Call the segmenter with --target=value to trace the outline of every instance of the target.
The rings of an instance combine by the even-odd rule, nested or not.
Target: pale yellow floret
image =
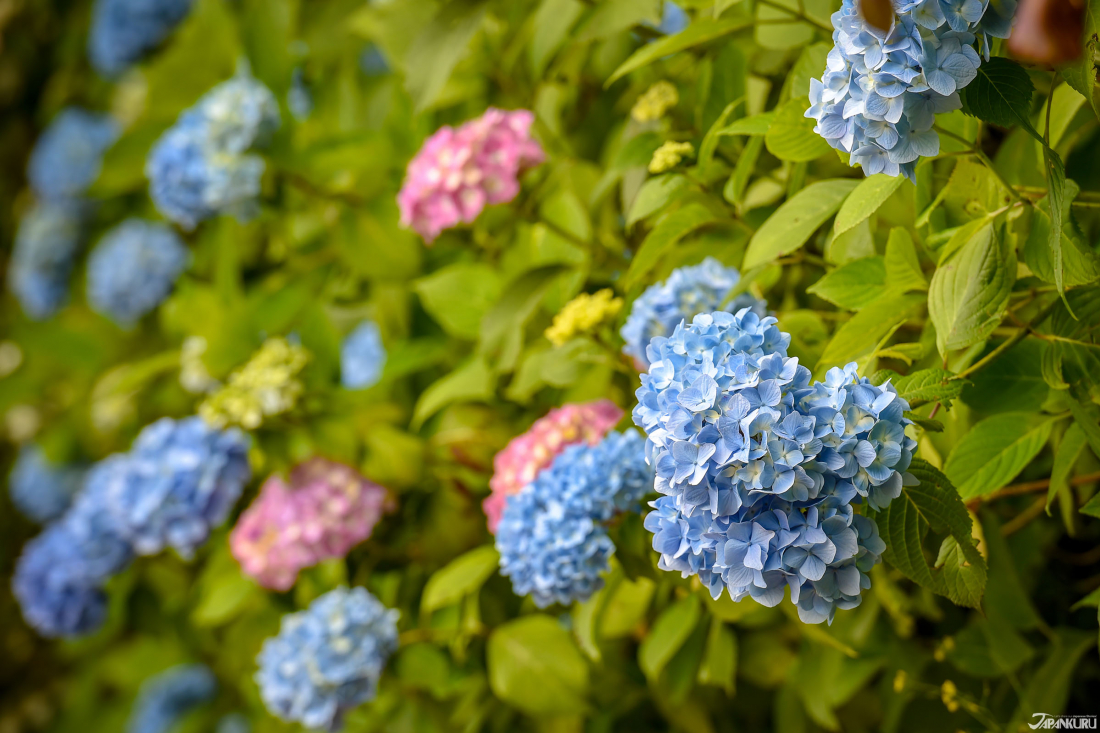
[[[631,111],[631,115],[636,122],[643,123],[659,120],[673,107],[680,101],[676,87],[668,81],[659,81],[653,85],[637,99]]]
[[[670,170],[680,163],[685,156],[693,156],[695,152],[691,143],[683,142],[668,141],[655,151],[648,168],[649,172],[655,174]]]
[[[591,332],[606,320],[613,317],[622,309],[623,299],[614,297],[612,289],[603,289],[594,294],[582,293],[565,305],[561,311],[556,315],[552,324],[545,332],[546,337],[556,346],[561,346],[574,336]]]
[[[242,368],[230,376],[227,384],[204,401],[198,412],[209,424],[221,428],[234,423],[250,430],[260,426],[264,417],[280,414],[292,409],[303,388],[297,376],[310,358],[306,350],[280,337],[267,340],[263,345]]]

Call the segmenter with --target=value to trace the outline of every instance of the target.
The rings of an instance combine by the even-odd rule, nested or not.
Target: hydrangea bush
[[[291,0],[73,0],[2,3],[0,182],[5,295],[0,331],[0,619],[0,733],[279,733],[304,730],[474,732],[1001,731],[1095,714],[1100,465],[1100,254],[1100,95],[1095,3],[994,0],[818,0],[741,3],[700,0],[401,0],[304,3]],[[1056,8],[1058,23],[1028,22]]]

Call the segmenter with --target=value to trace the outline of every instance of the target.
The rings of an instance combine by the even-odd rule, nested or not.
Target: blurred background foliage
[[[820,75],[830,46],[830,0],[686,0],[678,6],[656,0],[200,0],[162,49],[114,82],[92,72],[84,52],[91,4],[85,0],[0,0],[0,240],[9,248],[19,217],[31,205],[23,171],[37,133],[67,104],[109,111],[125,126],[90,194],[98,201],[87,241],[129,215],[155,216],[143,170],[149,147],[180,113],[245,60],[280,101],[283,123],[267,152],[260,214],[248,223],[221,216],[185,235],[194,262],[156,314],[123,331],[87,307],[80,265],[68,306],[48,322],[29,322],[9,295],[0,311],[4,466],[32,438],[56,461],[89,462],[126,448],[139,429],[158,417],[193,415],[199,399],[180,385],[181,345],[188,336],[205,338],[204,366],[221,381],[272,335],[296,334],[311,355],[298,408],[253,430],[255,475],[261,478],[317,454],[348,462],[395,493],[397,507],[348,558],[308,569],[289,593],[265,592],[241,574],[221,529],[190,564],[171,553],[141,559],[110,584],[111,612],[106,628],[79,642],[46,642],[24,625],[6,582],[0,592],[0,732],[112,733],[122,730],[141,681],[178,662],[204,662],[219,678],[218,698],[182,721],[179,731],[211,731],[224,713],[243,712],[257,733],[297,730],[265,712],[252,678],[256,653],[283,616],[340,584],[364,585],[401,615],[401,648],[389,664],[378,698],[348,715],[347,731],[880,731],[1017,730],[1035,712],[1096,713],[1100,510],[1093,498],[1100,468],[1095,349],[1100,189],[1100,127],[1090,100],[1033,68],[1035,120],[1053,99],[1050,141],[1081,191],[1065,236],[1081,257],[1066,275],[1080,321],[1057,309],[1042,235],[1043,203],[1003,212],[1008,185],[1037,201],[1045,187],[1041,146],[1021,130],[989,126],[955,111],[938,122],[964,142],[944,138],[942,155],[918,167],[917,183],[880,181],[859,205],[843,203],[862,178],[817,138],[803,116],[809,79]],[[697,584],[658,569],[639,515],[615,524],[616,561],[604,589],[586,603],[539,612],[499,576],[481,508],[496,452],[554,405],[606,396],[629,411],[638,379],[615,334],[635,296],[674,269],[710,256],[743,270],[742,288],[768,300],[801,363],[817,370],[856,360],[864,373],[942,368],[968,377],[923,400],[919,455],[961,486],[979,470],[997,475],[967,494],[989,577],[980,611],[954,605],[885,564],[859,606],[827,626],[802,625],[791,608],[712,600]],[[408,161],[432,131],[479,115],[489,106],[532,109],[548,161],[527,174],[516,202],[488,209],[473,226],[444,233],[430,248],[399,225],[395,199]],[[924,295],[937,260],[963,224],[995,218],[1019,260],[1010,299],[986,333],[941,357]],[[364,316],[379,323],[389,356],[381,383],[360,393],[338,389],[339,341]],[[607,287],[627,299],[614,327],[553,346],[542,333],[573,295]],[[38,530],[14,511],[0,498],[0,574],[9,577],[22,544]],[[678,102],[656,120],[640,121],[630,113],[640,96],[659,80],[675,85]],[[646,172],[655,149],[668,140],[693,142],[695,156],[664,176]],[[1073,389],[1052,389],[1052,333],[1084,367],[1063,372]],[[966,148],[976,139],[1001,173],[996,178]],[[1011,338],[1010,350],[970,374],[968,370]],[[1054,317],[1017,338],[1041,309]],[[1073,423],[1088,435],[1063,452]],[[932,533],[925,545],[931,562],[943,537]]]

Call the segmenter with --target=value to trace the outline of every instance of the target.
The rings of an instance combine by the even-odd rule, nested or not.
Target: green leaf
[[[1049,417],[1029,413],[1009,412],[989,417],[976,424],[957,444],[944,465],[944,472],[958,488],[963,500],[984,496],[1004,487],[1023,470],[1047,443],[1053,423]]]
[[[816,28],[829,27],[829,15],[833,8],[832,4],[826,0],[777,0],[771,4],[755,3],[756,26],[755,31],[755,40],[762,48],[781,51],[808,45],[817,32]],[[816,27],[796,17],[803,10],[818,23]],[[808,89],[798,90],[803,96],[808,96]],[[824,71],[823,67],[818,70],[817,77]]]
[[[535,31],[527,50],[531,72],[534,78],[540,78],[550,61],[567,39],[570,30],[586,7],[578,0],[543,0],[535,14],[533,24]]]
[[[814,131],[815,121],[803,115],[810,105],[807,97],[799,97],[785,102],[775,111],[775,116],[765,136],[765,143],[768,150],[779,159],[794,162],[808,162],[831,153],[832,149],[826,141]]]
[[[1080,513],[1096,518],[1100,518],[1100,493],[1097,493],[1079,509]],[[1100,588],[1098,591],[1094,591],[1094,593],[1100,592]]]
[[[669,214],[660,220],[647,236],[632,260],[630,266],[622,279],[622,288],[629,289],[639,282],[677,242],[690,233],[708,224],[718,221],[718,217],[703,204],[692,203]]]
[[[543,298],[559,276],[571,269],[563,265],[553,264],[529,270],[513,280],[504,290],[500,298],[482,319],[480,352],[486,356],[497,356],[496,366],[502,372],[513,368],[522,344],[522,327],[538,307]]]
[[[752,20],[741,17],[733,17],[722,19],[704,16],[697,18],[690,26],[680,33],[662,38],[646,45],[635,52],[614,71],[604,84],[608,87],[620,78],[661,58],[714,40],[751,26]]]
[[[948,404],[958,397],[967,383],[965,379],[951,379],[955,374],[940,368],[929,368],[914,372],[908,375],[896,379],[893,384],[902,398],[911,403],[916,401],[929,402],[938,401]]]
[[[457,402],[486,400],[492,396],[494,389],[493,373],[484,359],[480,357],[472,357],[462,365],[429,386],[420,395],[414,409],[412,425],[416,430],[430,417],[447,405]]]
[[[891,289],[900,292],[906,292],[912,290],[927,290],[928,282],[923,273],[912,238],[906,229],[899,227],[894,227],[890,232],[885,253],[886,283]]]
[[[418,112],[430,108],[442,91],[454,68],[465,52],[468,45],[481,24],[488,6],[484,0],[454,0],[445,5],[413,41],[406,55],[405,86],[414,102]]]
[[[811,184],[797,193],[775,211],[756,232],[750,242],[741,267],[746,270],[768,263],[776,258],[801,248],[813,233],[838,210],[846,197],[858,185],[858,181],[851,179],[829,179]]]
[[[843,365],[872,353],[881,340],[900,324],[912,317],[922,309],[925,300],[922,294],[898,294],[886,292],[849,319],[837,330],[818,362],[816,371]]]
[[[480,335],[482,319],[501,293],[501,277],[495,269],[486,264],[459,262],[439,269],[415,282],[414,287],[425,309],[443,328],[449,335],[472,340]]]
[[[437,609],[457,602],[467,595],[477,592],[481,587],[496,571],[499,561],[499,555],[493,545],[485,545],[474,549],[460,556],[433,574],[426,584],[421,600],[421,613],[425,614]]]
[[[1049,395],[1049,388],[1042,376],[1041,365],[1043,346],[1038,339],[1024,339],[971,377],[974,383],[966,388],[962,396],[967,405],[987,415],[1007,411],[1027,411],[1038,412]],[[998,344],[992,341],[987,344],[988,349],[995,348]],[[1007,394],[1012,394],[1012,400],[1004,400]]]
[[[627,229],[639,221],[659,211],[672,202],[680,198],[689,186],[689,180],[682,174],[670,173],[649,178],[645,181],[635,197],[626,220]]]
[[[667,664],[688,639],[699,619],[701,611],[698,598],[692,594],[682,598],[664,610],[654,623],[638,650],[639,665],[649,680],[656,681],[660,674]]]
[[[850,310],[858,310],[881,296],[885,289],[886,272],[883,257],[877,255],[851,261],[835,269],[828,273],[807,289],[808,293],[814,294],[842,308]]]
[[[987,223],[972,235],[962,249],[937,269],[932,279],[928,295],[929,314],[936,328],[937,345],[942,356],[949,351],[968,347],[988,337],[1001,321],[1015,280],[1016,262],[1015,252],[1003,238],[998,236],[992,224]]]
[[[1076,423],[1084,433],[1085,439],[1095,455],[1100,457],[1100,407],[1090,401],[1086,402],[1081,399],[1082,395],[1073,395],[1079,398],[1069,400],[1070,411]]]
[[[609,589],[605,604],[601,611],[598,624],[599,636],[604,639],[620,638],[631,634],[645,618],[657,586],[651,579],[641,576],[634,580],[624,578],[616,584],[613,589]]]
[[[1062,212],[1063,227],[1061,241],[1061,251],[1063,259],[1064,285],[1070,287],[1088,284],[1100,280],[1100,258],[1088,247],[1084,245],[1069,213],[1071,203],[1077,196],[1079,189],[1075,182],[1067,180]],[[1023,250],[1023,260],[1035,276],[1051,284],[1056,284],[1053,250],[1051,243],[1051,219],[1049,215],[1049,200],[1045,197],[1031,209],[1031,226]]]
[[[1020,703],[1012,719],[1005,727],[1005,731],[1017,731],[1041,720],[1035,715],[1041,713],[1045,716],[1059,716],[1065,711],[1077,666],[1082,657],[1097,644],[1097,634],[1070,628],[1059,628],[1054,630],[1054,639],[1047,658],[1032,676],[1021,696]]]
[[[746,187],[754,170],[763,145],[763,138],[758,136],[749,139],[737,161],[735,167],[723,189],[723,196],[726,201],[739,207],[744,201]]]
[[[585,697],[589,683],[589,671],[586,662],[567,631],[553,618],[544,614],[533,614],[506,623],[496,628],[488,639],[486,657],[490,687],[499,699],[531,715],[544,715],[576,713],[586,708]]]
[[[1026,70],[1017,63],[1003,57],[993,57],[979,66],[976,78],[960,92],[964,112],[981,120],[1004,127],[1019,125],[1041,141],[1030,120],[1032,98],[1034,93],[1034,86]]]
[[[845,200],[834,221],[834,234],[839,235],[853,228],[873,215],[900,187],[905,180],[902,176],[888,176],[884,174],[877,174],[864,179]]]
[[[911,580],[933,592],[947,597],[957,604],[973,608],[978,608],[986,584],[987,572],[986,565],[972,537],[972,521],[958,493],[945,475],[923,460],[914,458],[908,472],[918,479],[919,485],[903,487],[901,495],[877,515],[877,522],[883,539],[887,546],[883,559]],[[922,542],[930,529],[939,534],[947,534],[951,545],[934,568],[928,565]]]
[[[1049,508],[1057,494],[1070,491],[1069,479],[1072,475],[1074,467],[1087,442],[1084,431],[1078,423],[1074,422],[1069,427],[1064,434],[1054,454],[1054,460],[1048,492],[1046,505],[1049,513]],[[1072,500],[1072,494],[1064,494]]]
[[[748,116],[734,122],[718,131],[720,135],[731,136],[735,135],[762,136],[766,135],[776,116],[776,111],[770,111]]]
[[[625,31],[637,24],[645,22],[659,23],[661,19],[661,6],[659,0],[608,0],[597,5],[590,15],[581,23],[575,34],[574,41],[580,43],[603,39]]]
[[[1062,72],[1068,83],[1088,100],[1097,116],[1100,117],[1100,84],[1097,79],[1100,72],[1100,2],[1096,0],[1088,0],[1084,4],[1082,41],[1083,51],[1080,59],[1073,65]]]
[[[721,619],[714,617],[711,622],[703,658],[697,673],[697,681],[701,684],[723,688],[727,695],[733,695],[735,691],[735,678],[737,667],[737,640],[733,631]]]
[[[700,169],[706,170],[711,164],[720,139],[725,122],[736,109],[744,103],[744,99],[742,98],[726,105],[706,134],[700,146],[697,158],[697,163]]]
[[[1048,329],[1051,337],[1046,340],[1046,349],[1043,355],[1043,375],[1049,385],[1056,389],[1065,389],[1079,382],[1092,389],[1100,382],[1100,287],[1090,286],[1069,291],[1065,294],[1072,308],[1072,314],[1062,303],[1058,304],[1050,318]]]

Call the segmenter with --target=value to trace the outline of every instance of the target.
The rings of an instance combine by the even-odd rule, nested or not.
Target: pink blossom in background
[[[230,537],[231,551],[245,572],[267,588],[284,591],[293,586],[300,570],[330,558],[343,558],[355,545],[368,538],[383,513],[391,508],[391,501],[386,490],[363,477],[349,466],[321,458],[314,458],[295,467],[286,483],[279,475],[272,475],[265,482],[258,497],[241,516]]]
[[[483,502],[483,509],[488,518],[488,525],[491,532],[495,533],[508,497],[517,493],[534,480],[539,471],[550,466],[556,456],[569,445],[584,442],[595,446],[623,416],[623,410],[610,401],[603,399],[583,404],[568,404],[550,411],[547,415],[537,420],[527,432],[513,439],[494,459],[494,473],[490,481],[491,494]]]
[[[518,176],[525,169],[541,163],[545,156],[540,144],[529,135],[534,115],[526,110],[505,111],[489,107],[483,116],[456,128],[444,126],[432,135],[409,164],[404,185],[398,195],[402,226],[411,227],[430,243],[445,229],[474,221],[486,205],[502,203],[512,200],[519,192]]]

